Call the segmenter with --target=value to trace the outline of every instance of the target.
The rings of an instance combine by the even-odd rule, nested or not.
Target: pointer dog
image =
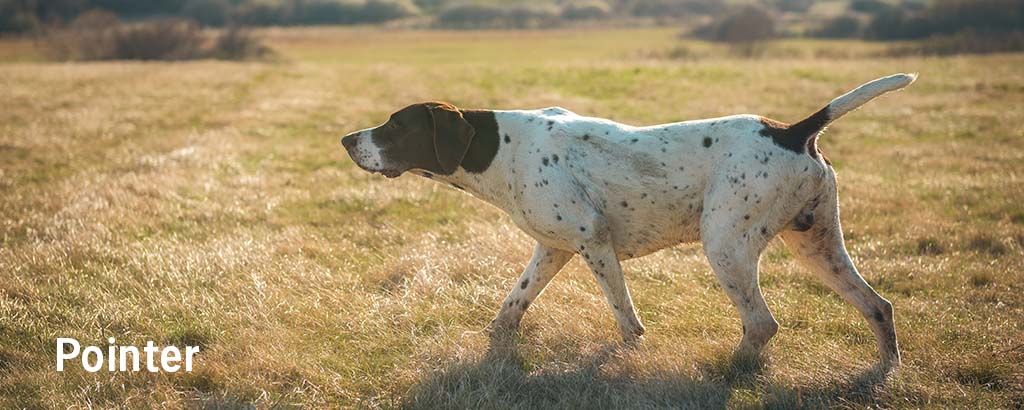
[[[798,259],[866,318],[876,337],[882,366],[888,369],[900,363],[891,304],[875,292],[858,273],[845,248],[840,226],[835,172],[817,147],[816,138],[829,123],[884,93],[906,87],[917,78],[912,74],[897,74],[872,81],[836,99],[806,119],[791,125],[750,114],[641,127],[579,115],[557,106],[540,110],[512,111],[461,109],[444,102],[416,103],[393,114],[385,124],[346,135],[340,142],[360,168],[394,178],[407,171],[460,188],[507,212],[519,227],[536,240],[532,258],[491,324],[495,332],[514,332],[528,307],[565,264],[576,254],[581,255],[596,277],[614,313],[621,334],[627,342],[636,342],[644,333],[625,282],[620,261],[645,255],[677,244],[700,240],[713,271],[742,318],[743,335],[738,349],[758,353],[779,329],[758,287],[758,257],[770,239],[779,234]]]

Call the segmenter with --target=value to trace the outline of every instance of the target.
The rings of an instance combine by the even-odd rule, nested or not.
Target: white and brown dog
[[[779,328],[758,287],[758,261],[761,253],[770,239],[779,234],[800,261],[865,317],[876,337],[882,366],[889,369],[900,362],[891,304],[873,290],[856,269],[845,248],[840,226],[835,172],[816,146],[817,135],[831,122],[884,93],[906,87],[916,79],[914,74],[897,74],[872,81],[836,99],[806,119],[791,125],[750,114],[642,127],[629,126],[604,119],[581,116],[560,107],[525,111],[469,110],[441,102],[416,103],[395,113],[383,125],[346,135],[341,142],[354,162],[365,170],[395,177],[407,171],[460,188],[508,213],[516,224],[537,241],[531,260],[491,324],[497,332],[515,331],[526,309],[575,253],[582,256],[596,277],[616,317],[621,334],[628,343],[638,340],[645,330],[636,314],[619,261],[642,256],[677,244],[700,240],[717,278],[739,312],[744,327],[740,350],[758,353]]]

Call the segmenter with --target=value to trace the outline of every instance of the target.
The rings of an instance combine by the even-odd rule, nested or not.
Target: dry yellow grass
[[[269,32],[284,61],[268,63],[4,63],[0,73],[0,407],[274,407],[279,405],[430,408],[765,407],[1019,408],[1024,405],[1024,257],[1024,70],[1024,55],[914,59],[707,59],[685,62],[657,59],[678,45],[670,30],[509,33],[392,32],[319,29]],[[802,270],[779,242],[770,246],[761,263],[763,290],[782,327],[761,364],[728,359],[740,335],[738,316],[718,287],[698,245],[683,246],[626,263],[627,277],[648,333],[640,348],[624,349],[598,287],[582,264],[574,260],[530,310],[516,345],[492,351],[482,330],[530,255],[530,241],[503,214],[455,190],[411,176],[388,181],[355,168],[337,144],[341,134],[380,122],[394,109],[421,99],[444,99],[466,107],[525,108],[556,105],[636,125],[754,111],[785,121],[801,118],[844,90],[878,76],[899,71],[921,72],[920,80],[908,90],[874,102],[832,126],[821,144],[838,169],[844,225],[850,251],[869,282],[894,303],[905,365],[887,381],[869,372],[876,359],[872,334],[855,311]],[[53,351],[56,336],[103,346],[110,335],[125,343],[201,344],[195,372],[174,374],[55,372]],[[788,47],[837,48],[847,43],[789,43]]]

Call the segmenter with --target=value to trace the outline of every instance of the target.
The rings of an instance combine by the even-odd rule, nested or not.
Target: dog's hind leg
[[[835,191],[822,193],[822,201],[808,213],[813,218],[803,217],[804,221],[782,232],[781,236],[787,245],[794,253],[799,261],[846,301],[854,306],[867,321],[876,337],[882,368],[889,369],[899,365],[900,359],[895,329],[892,304],[877,293],[863,278],[858,272],[846,250],[840,225]]]
[[[498,334],[512,333],[518,329],[521,319],[530,305],[553,278],[572,257],[573,253],[553,248],[537,243],[534,249],[532,258],[502,304],[500,311],[491,323],[491,330]]]
[[[761,292],[758,281],[758,262],[761,249],[751,239],[732,237],[717,237],[713,234],[701,234],[705,253],[718,280],[740,315],[742,324],[743,334],[738,350],[744,352],[757,354],[777,332],[779,326],[770,311]]]
[[[777,332],[779,326],[767,306],[758,283],[758,264],[761,253],[767,242],[775,233],[762,218],[771,218],[766,214],[753,214],[750,210],[729,205],[733,198],[727,195],[710,195],[706,198],[701,219],[701,238],[705,254],[720,284],[741,316],[743,335],[737,351],[758,354]],[[775,202],[764,199],[765,203]]]

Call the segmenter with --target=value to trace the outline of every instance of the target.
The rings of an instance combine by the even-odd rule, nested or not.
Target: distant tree
[[[504,7],[482,4],[464,4],[443,9],[435,18],[435,25],[442,27],[465,29],[494,28],[535,28],[550,27],[559,24],[559,10],[552,6],[521,6]]]
[[[870,38],[886,40],[897,39],[919,39],[935,35],[946,35],[970,31],[980,33],[1007,33],[1024,31],[1024,0],[937,0],[926,8],[906,7],[891,7],[875,14],[864,33]]]
[[[88,4],[88,8],[96,8],[110,11],[121,16],[173,15],[180,13],[187,0],[79,0],[80,3]]]
[[[694,14],[706,15],[720,13],[723,9],[722,2],[715,0],[634,0],[627,6],[631,15],[643,17],[681,17]]]
[[[849,4],[850,10],[865,13],[875,14],[892,10],[895,7],[881,0],[852,0]]]
[[[329,0],[296,0],[293,5],[290,24],[350,24],[356,21],[360,12],[362,11],[363,5],[349,1]]]
[[[813,0],[772,0],[770,4],[779,11],[788,12],[803,13],[807,11],[814,2]]]
[[[243,25],[252,25],[259,26],[280,25],[285,24],[288,20],[289,13],[287,8],[281,3],[270,0],[254,0],[243,2],[238,4],[231,10],[230,17],[230,21]]]
[[[207,26],[222,26],[228,22],[231,5],[227,0],[188,0],[184,5],[182,11],[184,15],[197,21],[202,25]]]
[[[849,15],[841,15],[828,20],[817,30],[811,33],[812,36],[826,38],[852,38],[861,36],[862,26],[861,22],[857,17]]]
[[[607,18],[610,14],[610,7],[604,2],[597,0],[569,3],[562,9],[561,18],[568,20],[587,20]]]
[[[29,0],[0,0],[0,32],[26,32],[35,30],[40,26],[40,22],[32,7]]]
[[[441,10],[448,2],[448,0],[413,0],[413,3],[421,10],[432,13]]]
[[[368,0],[363,7],[359,15],[358,23],[377,23],[415,15],[419,12],[418,8],[413,3],[403,0]]]
[[[933,33],[944,34],[951,34],[968,29],[979,32],[1004,32],[1024,30],[1024,0],[936,0],[926,12],[926,17],[930,24]]]
[[[509,8],[506,12],[505,26],[509,28],[521,29],[550,27],[558,24],[559,16],[559,12],[555,7],[551,6],[535,5],[531,6],[527,5],[520,5]]]
[[[443,27],[456,28],[477,28],[492,27],[498,25],[505,16],[505,10],[496,6],[480,4],[464,4],[446,8],[439,13],[435,19],[436,24]]]

